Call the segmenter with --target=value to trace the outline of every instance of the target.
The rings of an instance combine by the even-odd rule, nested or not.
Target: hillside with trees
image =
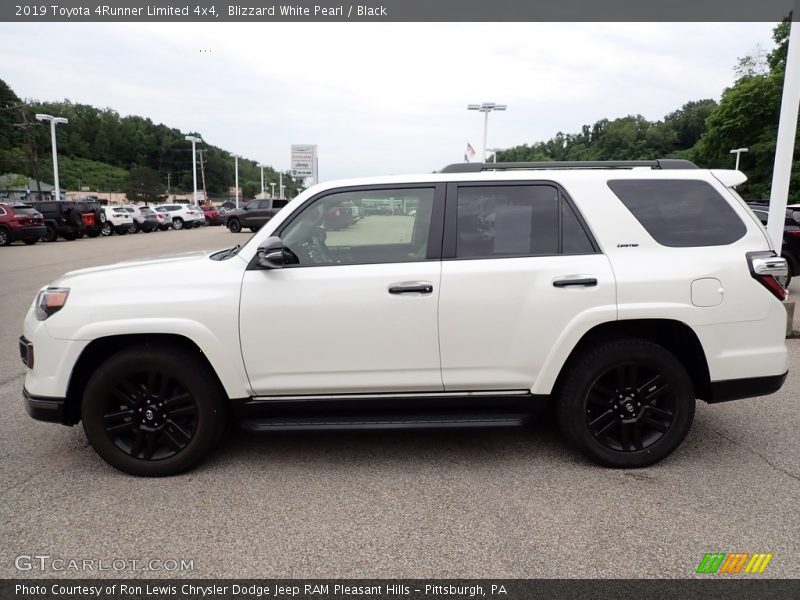
[[[560,132],[550,140],[514,147],[498,153],[497,161],[624,160],[667,158],[686,158],[705,168],[732,168],[735,161],[729,150],[745,146],[750,152],[741,155],[740,169],[748,175],[748,182],[737,189],[745,198],[766,199],[769,195],[776,145],[780,106],[788,43],[789,25],[788,19],[772,31],[776,47],[768,54],[758,54],[740,59],[735,69],[737,77],[734,85],[724,91],[719,103],[709,99],[689,102],[660,121],[650,121],[639,115],[610,120],[605,119],[583,127],[580,133],[567,134]],[[800,202],[800,136],[796,142],[789,201]]]
[[[47,181],[52,181],[52,165],[49,127],[36,121],[35,113],[52,114],[69,118],[69,125],[58,128],[59,170],[62,188],[73,190],[84,188],[102,191],[137,191],[137,197],[165,195],[169,186],[171,193],[192,192],[192,147],[184,138],[186,134],[202,137],[201,132],[184,132],[139,116],[121,116],[112,109],[73,103],[68,100],[56,102],[22,101],[4,81],[0,80],[0,173],[20,173]],[[233,156],[224,149],[202,142],[197,148],[203,150],[206,185],[209,194],[226,197],[235,180]],[[261,172],[255,160],[239,158],[239,180],[245,197],[252,197],[260,191]],[[295,196],[301,188],[301,182],[284,173],[284,183],[287,195]],[[278,172],[272,168],[265,168],[265,177],[272,181],[278,181]],[[198,189],[202,189],[200,173],[198,164]]]

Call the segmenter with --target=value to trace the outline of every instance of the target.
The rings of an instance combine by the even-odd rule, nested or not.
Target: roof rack
[[[456,163],[448,165],[442,169],[440,173],[475,173],[492,170],[558,169],[599,169],[647,167],[654,169],[664,169],[668,170],[681,169],[699,169],[697,165],[690,161],[681,159],[659,159],[657,160],[631,160],[609,161],[556,161],[522,162],[478,163]]]

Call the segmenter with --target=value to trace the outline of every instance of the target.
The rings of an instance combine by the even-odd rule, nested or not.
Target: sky
[[[760,48],[770,51],[772,23],[331,23],[111,23],[1,23],[0,75],[21,98],[70,101],[111,108],[123,115],[139,115],[187,132],[198,132],[209,143],[283,170],[290,169],[290,144],[318,144],[320,181],[350,177],[426,172],[463,160],[467,142],[480,154],[483,138],[483,115],[467,110],[467,104],[490,101],[507,104],[509,110],[490,114],[487,146],[503,148],[548,139],[560,131],[571,133],[598,120],[638,114],[655,121],[691,100],[718,98],[733,83],[736,60]]]

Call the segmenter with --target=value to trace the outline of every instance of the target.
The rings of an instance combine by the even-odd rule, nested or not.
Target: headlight
[[[56,312],[63,308],[67,300],[69,293],[69,288],[63,288],[49,287],[40,291],[35,302],[37,320],[43,321]]]

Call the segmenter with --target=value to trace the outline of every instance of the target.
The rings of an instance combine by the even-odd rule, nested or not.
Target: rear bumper
[[[710,383],[710,392],[709,397],[703,399],[709,403],[717,403],[747,398],[769,395],[778,391],[783,385],[789,372],[780,375],[720,381]]]
[[[40,421],[63,424],[66,424],[65,413],[66,399],[60,398],[34,396],[29,393],[26,388],[23,388],[23,396],[26,412],[33,418]]]
[[[37,225],[33,226],[27,226],[10,229],[10,237],[11,241],[21,241],[34,239],[38,239],[44,236],[46,232],[46,227],[43,225]]]

